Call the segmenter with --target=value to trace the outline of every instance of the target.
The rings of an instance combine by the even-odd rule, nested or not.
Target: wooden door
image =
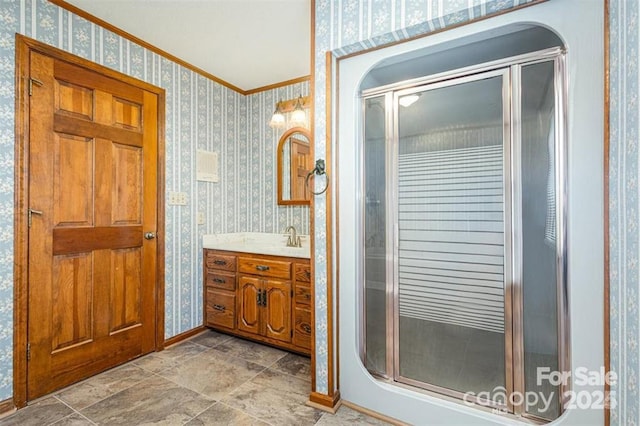
[[[266,337],[286,342],[291,342],[291,318],[292,314],[291,307],[292,302],[291,297],[291,283],[287,281],[280,281],[271,279],[264,282],[264,287],[266,295],[266,305],[264,308],[263,317],[265,333],[264,331],[265,338]]]
[[[28,206],[31,210],[28,243],[28,328],[27,399],[30,400],[156,349],[156,283],[157,241],[142,237],[145,232],[155,233],[157,224],[158,96],[135,86],[59,59],[30,51],[30,73],[33,84],[30,106]]]
[[[256,334],[261,334],[261,308],[258,303],[262,286],[261,280],[258,278],[240,276],[238,280],[239,289],[238,298],[238,314],[237,329]]]
[[[292,137],[290,139],[290,148],[291,152],[290,161],[291,172],[290,170],[291,182],[291,200],[310,200],[310,193],[305,182],[307,173],[311,170],[312,166],[311,166],[310,143],[296,139]]]

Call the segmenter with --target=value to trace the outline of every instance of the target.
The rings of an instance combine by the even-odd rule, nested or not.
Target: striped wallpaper
[[[166,92],[166,190],[186,192],[189,198],[186,206],[166,206],[166,252],[165,337],[171,337],[200,325],[202,308],[202,235],[206,233],[233,232],[281,232],[290,223],[304,233],[309,233],[308,207],[276,206],[275,150],[282,130],[273,130],[266,125],[278,98],[289,99],[308,94],[309,86],[307,82],[248,96],[241,95],[44,0],[0,0],[0,401],[12,395],[13,275],[13,220],[14,108],[15,94],[14,81],[15,33],[20,33],[163,88]],[[196,182],[195,177],[195,154],[197,149],[218,151],[220,156],[220,183]],[[197,225],[197,212],[205,212],[206,225]]]
[[[640,202],[638,188],[640,165],[638,142],[640,131],[640,113],[637,100],[640,96],[640,71],[638,67],[640,47],[639,2],[635,0],[610,0],[610,103],[609,198],[610,220],[609,226],[610,236],[610,343],[611,369],[617,373],[619,380],[611,389],[616,393],[617,406],[611,410],[611,425],[640,425],[640,284],[640,232],[638,228],[640,221]]]

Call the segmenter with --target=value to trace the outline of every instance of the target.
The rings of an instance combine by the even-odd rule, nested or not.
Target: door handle
[[[144,234],[144,238],[148,240],[152,240],[152,239],[156,238],[156,234],[153,232],[147,232],[145,233]]]

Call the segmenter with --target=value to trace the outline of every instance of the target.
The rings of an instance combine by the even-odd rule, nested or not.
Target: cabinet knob
[[[311,329],[310,325],[306,324],[302,324],[301,327],[303,331],[307,333],[311,333]]]

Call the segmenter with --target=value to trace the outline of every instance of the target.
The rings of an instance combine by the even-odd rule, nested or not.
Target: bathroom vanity
[[[258,341],[308,355],[311,347],[311,303],[309,247],[287,247],[280,234],[264,234],[242,233],[205,236],[203,261],[204,273],[204,325],[223,332]]]

